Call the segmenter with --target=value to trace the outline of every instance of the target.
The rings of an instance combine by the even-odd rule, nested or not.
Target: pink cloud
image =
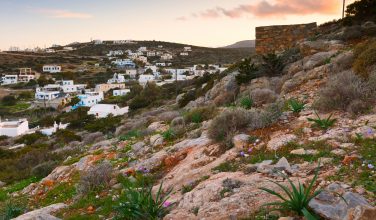
[[[74,12],[66,10],[57,9],[53,9],[41,8],[39,9],[34,9],[33,11],[37,13],[42,14],[48,17],[53,18],[67,18],[84,19],[88,19],[94,17],[90,14],[86,13]]]
[[[276,0],[272,2],[267,0],[262,0],[258,2],[253,4],[243,4],[233,8],[229,9],[218,7],[213,9],[209,9],[199,13],[195,13],[198,17],[205,18],[214,18],[221,17],[238,18],[242,17],[246,15],[252,15],[256,17],[284,17],[290,15],[297,15],[320,14],[333,14],[338,13],[341,7],[341,2],[337,0]]]

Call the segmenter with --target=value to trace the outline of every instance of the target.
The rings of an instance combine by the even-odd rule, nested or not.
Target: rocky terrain
[[[117,215],[114,207],[119,205],[119,196],[124,192],[121,177],[132,180],[140,177],[153,179],[153,193],[157,193],[160,183],[165,191],[173,189],[167,201],[168,213],[162,218],[167,220],[196,219],[304,219],[297,214],[288,210],[275,211],[263,204],[279,201],[279,198],[259,189],[263,187],[279,192],[283,191],[273,181],[289,187],[289,179],[295,184],[302,183],[308,185],[319,171],[313,189],[322,190],[307,206],[317,218],[337,220],[348,219],[360,220],[373,219],[376,214],[376,153],[376,110],[375,106],[376,62],[366,68],[369,78],[363,80],[356,71],[356,63],[359,58],[361,44],[376,45],[371,37],[349,37],[350,30],[342,28],[316,38],[297,42],[297,58],[286,65],[279,74],[255,77],[248,82],[239,84],[237,76],[243,72],[236,69],[215,82],[214,86],[199,98],[191,101],[183,108],[176,107],[183,95],[157,108],[153,108],[123,119],[113,136],[105,138],[97,134],[84,134],[85,140],[73,142],[63,148],[80,148],[78,153],[65,159],[64,163],[56,168],[46,177],[9,194],[9,200],[22,201],[29,211],[15,219],[111,219]],[[376,26],[372,21],[363,26],[354,27],[351,33],[368,31]],[[304,104],[299,111],[292,106],[291,99]],[[246,105],[244,97],[252,97],[252,108]],[[316,124],[312,119],[323,119]],[[14,187],[5,185],[4,190]],[[224,140],[215,139],[220,135]]]

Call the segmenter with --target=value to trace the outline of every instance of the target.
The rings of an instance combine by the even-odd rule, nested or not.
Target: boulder
[[[234,136],[232,141],[235,148],[240,150],[244,150],[248,145],[249,144],[249,140],[250,136],[245,134],[240,134],[235,136]]]
[[[349,209],[346,218],[348,220],[374,220],[376,216],[376,209],[374,206],[373,208],[365,206],[357,206],[357,207]]]
[[[51,214],[63,209],[67,208],[68,206],[63,203],[59,203],[57,204],[53,204],[49,206],[39,209],[29,212],[17,217],[18,218],[14,218],[14,220],[57,220],[60,218],[57,218],[51,215]]]
[[[164,139],[162,135],[158,134],[151,136],[150,139],[150,143],[153,147],[162,145],[164,141]]]
[[[289,142],[293,142],[293,141],[297,140],[297,136],[293,134],[288,134],[278,135],[274,134],[269,142],[268,141],[267,148],[269,150],[277,150],[283,146],[289,143]]]
[[[332,51],[324,52],[320,52],[315,54],[311,56],[305,57],[303,60],[303,69],[306,70],[310,70],[314,68],[322,65],[325,64],[326,61],[334,56],[337,52],[338,51],[334,50]]]
[[[350,192],[346,192],[341,196],[337,195],[340,190],[337,184],[336,187],[330,186],[332,187],[328,187],[317,196],[309,202],[309,207],[316,213],[322,217],[326,219],[335,220],[341,220],[345,219],[350,209],[355,208],[358,206],[371,207],[365,198],[358,194]]]
[[[230,74],[221,79],[221,81],[215,84],[213,88],[206,93],[205,98],[205,102],[211,102],[219,106],[220,105],[226,104],[232,101],[236,95],[239,88],[239,87],[236,80],[236,76],[239,72],[234,72]]]
[[[280,170],[284,170],[289,172],[290,174],[292,171],[291,167],[288,161],[285,157],[283,157],[273,166],[277,169]]]
[[[339,73],[352,68],[352,65],[354,61],[354,55],[353,51],[346,51],[333,58],[331,61],[331,72],[335,73]]]
[[[319,52],[323,52],[333,50],[339,50],[343,48],[344,46],[342,41],[336,40],[327,40],[319,39],[321,40],[311,41],[304,41],[299,44],[299,47],[302,54],[306,56],[309,55]]]
[[[149,125],[148,128],[151,132],[164,132],[164,131],[168,130],[168,125],[167,125],[162,121],[158,121],[160,122],[154,122]]]
[[[317,150],[311,150],[309,149],[307,150],[303,148],[299,148],[299,149],[292,150],[290,153],[290,154],[299,155],[315,155],[319,153]]]

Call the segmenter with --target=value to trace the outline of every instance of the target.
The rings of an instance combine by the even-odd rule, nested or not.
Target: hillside
[[[333,22],[320,26],[315,36],[295,43],[294,47],[275,55],[262,56],[254,55],[249,59],[240,60],[223,73],[204,76],[159,87],[152,83],[144,87],[133,85],[128,95],[106,101],[125,104],[131,109],[128,115],[96,118],[87,114],[89,108],[81,108],[68,112],[47,111],[41,108],[36,116],[38,125],[51,124],[55,122],[70,123],[67,129],[59,131],[49,137],[36,133],[13,138],[0,137],[0,217],[19,220],[32,219],[110,219],[217,220],[240,219],[263,220],[279,219],[336,220],[373,220],[376,214],[376,60],[376,23],[363,19],[357,26],[355,20],[347,26],[341,21]],[[107,50],[106,46],[92,46],[88,45],[75,52],[92,54]],[[198,51],[208,51],[213,49],[192,47]],[[18,144],[25,144],[21,149],[10,149]]]
[[[254,48],[255,46],[255,40],[243,40],[245,41],[240,41],[230,45],[222,47],[223,48]]]

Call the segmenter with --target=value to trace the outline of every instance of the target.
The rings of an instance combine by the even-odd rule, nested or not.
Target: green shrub
[[[254,63],[253,64],[250,58],[247,59],[244,59],[243,61],[238,64],[238,68],[239,74],[237,75],[236,76],[237,83],[240,85],[241,84],[250,82],[252,79],[257,78],[257,69]]]
[[[299,100],[294,99],[290,99],[288,102],[289,106],[292,111],[292,112],[296,113],[300,113],[303,109],[304,111],[305,105],[305,104],[298,101]]]
[[[82,138],[74,133],[73,131],[67,130],[63,129],[65,130],[59,130],[55,133],[56,141],[59,141],[57,142],[67,144],[74,141],[81,141]]]
[[[167,201],[172,190],[171,189],[164,193],[162,189],[163,183],[161,183],[157,192],[155,196],[153,195],[152,190],[152,186],[143,186],[139,187],[132,183],[128,181],[129,182],[123,182],[124,191],[120,196],[118,203],[119,204],[116,208],[117,216],[116,214],[116,219],[148,219],[153,220],[162,219],[169,211],[169,207],[171,204]]]
[[[210,106],[206,107],[200,107],[192,109],[184,115],[184,119],[186,123],[192,123],[190,122],[196,123],[200,123],[204,121],[212,119],[215,116],[216,112],[216,108],[213,106]]]
[[[315,113],[317,117],[316,119],[308,118],[306,119],[309,121],[314,123],[314,127],[315,126],[321,129],[326,130],[334,125],[337,119],[332,119],[332,113],[328,118],[322,119],[315,111]]]
[[[16,98],[14,96],[10,95],[7,95],[3,97],[1,101],[2,104],[6,106],[14,106],[17,102]]]
[[[121,141],[125,141],[129,140],[133,138],[136,138],[141,136],[140,132],[137,130],[132,130],[130,131],[124,135],[120,136],[119,139]]]
[[[242,98],[241,98],[240,102],[240,106],[243,108],[247,109],[251,109],[251,108],[253,104],[253,100],[249,97],[244,97]]]
[[[46,137],[46,136],[39,132],[36,132],[32,134],[28,134],[24,135],[16,140],[15,142],[19,144],[31,145],[38,141],[38,140],[45,139]]]
[[[279,198],[281,201],[264,204],[263,206],[274,206],[278,210],[290,212],[291,211],[296,213],[304,217],[309,220],[317,219],[307,210],[309,210],[308,206],[309,202],[321,192],[320,190],[314,192],[313,188],[315,184],[318,177],[318,173],[319,169],[317,168],[314,178],[312,179],[310,183],[307,187],[299,182],[297,186],[292,182],[288,176],[282,174],[284,178],[288,180],[291,189],[275,181],[271,181],[279,187],[287,196],[267,188],[262,187],[260,189],[266,192]]]
[[[192,101],[196,99],[196,94],[194,90],[189,90],[191,91],[186,92],[179,101],[178,104],[180,108],[182,108],[187,105],[190,101]]]
[[[39,178],[43,178],[49,175],[57,166],[58,165],[56,161],[49,161],[42,163],[38,165],[31,169],[31,174],[36,177]]]
[[[162,138],[163,136],[164,140],[169,141],[171,141],[175,139],[176,137],[176,135],[174,131],[170,128],[171,129],[169,129],[166,131],[162,133]]]
[[[268,76],[270,77],[274,76],[278,76],[282,75],[282,73],[284,66],[283,62],[282,57],[275,54],[268,54],[262,56],[263,63],[260,68],[261,74],[262,75]]]
[[[114,117],[114,116],[109,115],[109,116],[105,118],[101,118],[91,122],[85,125],[85,129],[91,132],[97,132],[99,131],[103,133],[111,133],[115,132],[117,127],[120,123],[121,121],[121,117],[119,116]]]
[[[353,68],[356,73],[364,78],[368,78],[368,77],[371,72],[376,70],[376,40],[371,40],[373,41],[369,41],[360,44],[356,47],[354,52],[355,58],[353,65]]]
[[[10,202],[8,202],[5,207],[5,208],[0,214],[0,219],[5,220],[9,220],[17,217],[24,213],[24,208],[21,207],[17,205]]]

